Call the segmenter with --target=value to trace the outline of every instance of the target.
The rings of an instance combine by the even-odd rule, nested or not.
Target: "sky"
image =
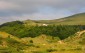
[[[69,16],[75,14],[80,13],[84,13],[85,11],[85,0],[0,0],[0,23],[1,23],[17,20],[25,20],[29,19],[34,20],[46,20],[57,19]]]

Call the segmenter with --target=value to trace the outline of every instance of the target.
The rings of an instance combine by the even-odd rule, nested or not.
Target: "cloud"
[[[12,21],[13,20],[17,20],[18,19],[18,20],[33,19],[37,20],[42,19],[56,19],[68,16],[74,14],[78,13],[85,12],[85,0],[0,0],[0,18],[1,16],[0,21],[3,17],[3,20]],[[18,18],[16,18],[17,16]]]
[[[80,11],[78,10],[85,6],[85,0],[73,0],[75,1],[71,0],[3,0],[1,1],[0,2],[1,3],[3,4],[0,4],[0,8],[3,7],[1,8],[5,8],[3,9],[10,8],[8,9],[14,10],[21,13],[32,13],[36,12],[38,8],[43,7],[44,9],[44,6],[47,7],[45,6],[49,7],[47,6],[52,7],[57,9],[55,10],[59,9],[62,10],[66,9],[70,11],[74,11],[73,12],[76,10]],[[3,5],[5,6],[2,6]],[[13,9],[11,9],[11,8],[12,8]]]
[[[0,10],[4,10],[17,8],[19,6],[10,2],[2,1],[0,1]]]

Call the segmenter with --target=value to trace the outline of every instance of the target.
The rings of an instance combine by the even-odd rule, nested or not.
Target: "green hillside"
[[[48,20],[24,20],[23,22],[25,26],[30,26],[28,25],[35,26],[37,25],[42,26],[40,25],[45,24],[54,25],[52,24],[61,25],[85,25],[85,13],[81,13],[77,14],[66,17],[60,19]]]
[[[59,24],[64,25],[85,25],[85,13],[79,13],[81,14],[77,14],[63,18],[59,19],[51,20],[45,20],[35,21],[38,23],[45,23],[50,24],[54,24],[61,25]]]
[[[85,44],[85,31],[79,31],[79,33],[78,32],[73,35],[75,36],[70,36],[67,38],[63,40],[61,40],[57,37],[56,36],[53,40],[52,36],[48,36],[43,34],[34,38],[29,37],[21,38],[21,39],[15,36],[9,34],[5,32],[0,32],[0,53],[80,53],[84,52]],[[78,34],[82,33],[81,35]]]
[[[66,24],[71,25],[85,25],[85,13],[80,13],[82,14],[78,14],[71,16],[65,18],[59,19],[57,24],[63,24],[68,25]],[[60,21],[60,22],[59,23],[59,21]]]
[[[4,23],[1,25],[0,26],[0,53],[80,53],[85,52],[85,21],[84,16],[85,18],[85,13],[80,13],[82,14],[78,14],[64,18],[60,19],[50,20],[31,20],[19,21],[15,21]]]

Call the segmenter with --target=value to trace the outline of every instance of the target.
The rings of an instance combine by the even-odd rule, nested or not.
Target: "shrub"
[[[49,52],[53,52],[58,50],[56,49],[48,49],[45,51]]]
[[[36,48],[40,48],[40,46],[35,46]]]
[[[79,44],[85,45],[85,38],[83,38],[80,42],[79,40]]]
[[[30,43],[26,46],[33,47],[34,47],[36,46],[32,43]]]
[[[33,43],[33,40],[28,41],[31,43]]]
[[[61,49],[61,51],[65,51],[67,49]]]
[[[40,51],[32,51],[32,53],[43,53]]]
[[[10,44],[19,44],[19,42],[11,38],[6,38],[6,41]]]

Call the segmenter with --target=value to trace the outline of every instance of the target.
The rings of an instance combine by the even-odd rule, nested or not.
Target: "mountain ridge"
[[[42,24],[47,23],[45,24],[50,24],[63,25],[85,25],[85,13],[78,13],[80,14],[75,14],[70,16],[58,19],[50,20],[33,20],[27,19],[29,20],[23,20],[22,22],[29,24],[30,23],[35,25],[38,24]],[[13,21],[8,21],[11,22]]]
[[[51,20],[47,22],[51,22],[52,24],[56,24],[60,25],[58,24],[65,25],[70,25],[68,24],[75,25],[85,25],[85,13],[79,13],[81,14],[76,14],[71,16],[59,19]],[[43,20],[44,24],[46,21],[44,22]]]

